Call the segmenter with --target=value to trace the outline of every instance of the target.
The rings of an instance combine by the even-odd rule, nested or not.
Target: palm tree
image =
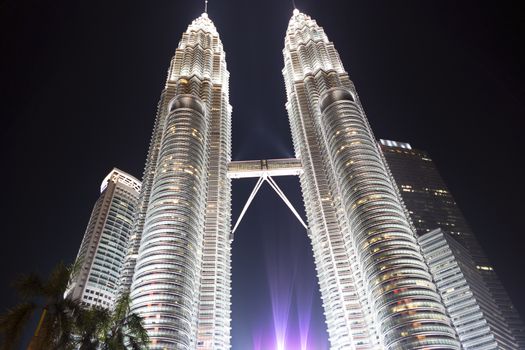
[[[7,311],[4,315],[0,316],[0,331],[3,335],[3,343],[0,349],[7,350],[15,348],[18,343],[24,327],[36,309],[40,306],[42,312],[38,326],[28,349],[35,350],[67,349],[72,348],[74,342],[72,341],[74,319],[80,311],[80,303],[64,297],[70,278],[76,270],[76,264],[69,267],[60,262],[52,271],[47,280],[43,280],[35,274],[31,274],[21,277],[14,283],[14,287],[24,302]]]
[[[130,312],[130,299],[128,294],[124,294],[118,298],[112,311],[97,307],[88,308],[81,311],[76,319],[76,328],[75,332],[77,341],[76,344],[79,350],[123,350],[128,349],[137,350],[147,348],[149,341],[147,333],[143,326],[142,318],[135,314]]]
[[[104,331],[110,321],[111,317],[109,310],[99,307],[92,307],[81,310],[76,319],[75,330],[76,345],[78,346],[78,350],[97,350],[101,347],[101,342],[104,338]]]
[[[27,350],[67,350],[71,349],[88,350],[123,350],[130,349],[135,350],[146,349],[149,342],[147,333],[143,326],[142,318],[136,314],[130,312],[130,300],[129,295],[125,294],[118,298],[112,311],[97,307],[87,308],[82,307],[79,301],[64,297],[70,280],[78,269],[79,263],[69,267],[60,262],[53,270],[47,280],[43,280],[35,274],[26,275],[16,281],[14,285],[23,302],[7,311],[4,315],[0,315],[0,333],[1,337],[0,350],[11,350],[17,347],[24,328],[36,309],[41,308],[42,312],[37,328]]]
[[[130,299],[129,294],[124,294],[118,298],[116,302],[108,323],[105,326],[103,344],[100,345],[102,350],[121,350],[128,349],[137,350],[146,349],[149,343],[149,338],[143,324],[142,318],[138,315],[130,312]]]

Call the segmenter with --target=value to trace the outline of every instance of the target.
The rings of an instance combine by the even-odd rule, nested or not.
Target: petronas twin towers
[[[286,106],[289,116],[295,152],[301,166],[300,179],[308,221],[308,235],[311,240],[332,349],[460,349],[459,343],[423,257],[400,197],[369,125],[353,84],[344,68],[337,52],[321,27],[307,15],[295,9],[285,36],[283,72],[288,100]],[[134,225],[119,288],[121,292],[131,291],[132,310],[142,316],[151,340],[151,349],[230,349],[231,248],[232,240],[230,205],[231,201],[231,111],[225,53],[217,30],[205,12],[191,23],[182,37],[171,63],[166,84],[159,103]],[[272,162],[259,162],[267,169]]]

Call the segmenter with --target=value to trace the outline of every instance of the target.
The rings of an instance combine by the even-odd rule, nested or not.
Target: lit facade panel
[[[459,349],[460,346],[422,255],[393,183],[389,175],[353,85],[344,69],[336,50],[322,29],[309,17],[295,10],[286,34],[284,53],[285,66],[283,71],[288,99],[287,105],[296,155],[302,162],[304,171],[300,178],[306,209],[329,335],[332,349],[370,349],[375,348],[397,349],[438,348]]]
[[[463,349],[467,350],[490,349],[519,349],[504,319],[492,297],[467,250],[450,235],[440,229],[436,229],[423,235],[418,238],[421,248],[437,286],[443,301],[461,342]]]
[[[226,68],[225,54],[215,26],[205,13],[191,23],[182,37],[171,63],[165,89],[162,93],[145,170],[145,181],[135,221],[133,240],[129,244],[126,266],[121,277],[121,292],[131,290],[132,310],[142,316],[151,341],[150,349],[228,349],[230,342],[231,237],[230,232],[230,180],[227,176],[227,166],[231,159],[231,110],[228,87],[229,74]]]
[[[391,173],[397,184],[399,192],[403,200],[418,235],[422,235],[437,228],[441,228],[467,249],[499,309],[520,347],[525,349],[525,327],[518,313],[510,299],[491,264],[441,176],[436,165],[425,151],[413,148],[407,143],[388,140],[380,140],[379,144],[382,150]]]
[[[116,291],[119,281],[119,274],[123,266],[127,242],[130,235],[138,197],[141,186],[141,182],[132,176],[118,169],[113,169],[102,182],[100,189],[101,193],[93,209],[76,261],[80,264],[78,274],[74,276],[66,293],[69,296],[85,305],[111,308],[116,298]]]

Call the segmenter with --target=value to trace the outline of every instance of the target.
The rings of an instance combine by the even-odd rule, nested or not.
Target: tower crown
[[[296,49],[298,45],[305,44],[310,41],[321,42],[327,43],[328,39],[322,27],[319,26],[316,21],[309,16],[294,8],[293,14],[289,22],[285,39],[285,46],[291,49]]]
[[[202,31],[218,36],[218,33],[216,28],[213,22],[209,17],[207,13],[203,12],[199,17],[192,21],[192,22],[188,27],[187,32],[203,30]]]
[[[285,38],[285,47],[283,51],[285,62],[284,72],[287,91],[292,88],[292,82],[303,79],[308,75],[315,74],[321,70],[326,71],[334,70],[339,73],[344,73],[345,71],[338,54],[333,45],[329,40],[322,27],[318,25],[316,21],[309,16],[295,9],[289,23]]]
[[[190,23],[187,29],[183,34],[171,63],[168,76],[167,83],[175,82],[182,78],[181,82],[184,82],[190,90],[184,89],[177,92],[186,94],[193,89],[197,89],[197,87],[192,87],[186,83],[194,77],[202,81],[204,79],[210,79],[215,83],[227,85],[226,79],[230,76],[226,68],[225,55],[222,43],[216,27],[205,11]]]

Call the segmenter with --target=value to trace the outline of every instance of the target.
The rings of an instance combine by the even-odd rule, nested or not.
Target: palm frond
[[[122,295],[117,299],[115,303],[115,307],[113,311],[113,318],[116,319],[120,320],[124,320],[128,314],[130,309],[131,300],[128,293]]]
[[[73,343],[74,339],[73,338],[74,320],[72,312],[67,308],[65,304],[60,304],[56,311],[55,318],[54,336],[56,349],[64,349]]]
[[[70,278],[71,272],[69,268],[63,262],[59,262],[54,268],[51,272],[45,285],[46,295],[51,298],[62,297],[66,291]]]
[[[76,259],[75,262],[68,267],[69,273],[69,280],[66,287],[66,290],[70,287],[73,280],[74,279],[75,279],[80,272],[82,267],[82,263],[83,263],[82,259]]]
[[[31,274],[23,275],[17,278],[12,284],[13,288],[15,289],[21,298],[26,299],[31,299],[31,298],[44,296],[46,294],[45,289],[44,283],[40,277],[33,273]]]
[[[68,269],[70,273],[70,277],[76,277],[77,275],[80,271],[82,266],[83,261],[81,259],[77,259],[74,263],[69,266]]]
[[[144,327],[143,319],[138,314],[132,313],[128,315],[126,322],[126,327],[128,331],[127,334],[130,339],[132,338],[143,346],[147,346],[149,342],[149,337],[145,328]]]
[[[100,349],[105,350],[125,350],[130,348],[135,350],[146,349],[149,343],[149,337],[144,327],[142,318],[138,315],[134,313],[130,313],[130,307],[131,301],[128,294],[123,294],[115,301],[115,306],[110,315],[106,315],[108,321],[105,324],[102,330]]]
[[[133,338],[129,338],[128,341],[128,347],[129,347],[133,350],[141,350],[146,349],[146,347],[137,341]]]
[[[83,308],[81,304],[78,300],[74,300],[69,298],[65,298],[65,299],[59,301],[59,303],[63,305],[62,308],[63,308],[65,312],[67,312],[71,313],[73,317],[76,317],[76,315],[82,312]]]
[[[0,350],[7,350],[14,349],[18,343],[22,334],[24,328],[36,308],[36,305],[32,303],[22,303],[10,309],[4,314],[0,316],[0,332],[3,336],[3,340],[0,346]]]
[[[96,349],[106,331],[110,318],[110,312],[104,308],[96,307],[80,309],[75,319],[75,333],[80,336],[80,340],[78,343],[80,346],[80,350]]]

